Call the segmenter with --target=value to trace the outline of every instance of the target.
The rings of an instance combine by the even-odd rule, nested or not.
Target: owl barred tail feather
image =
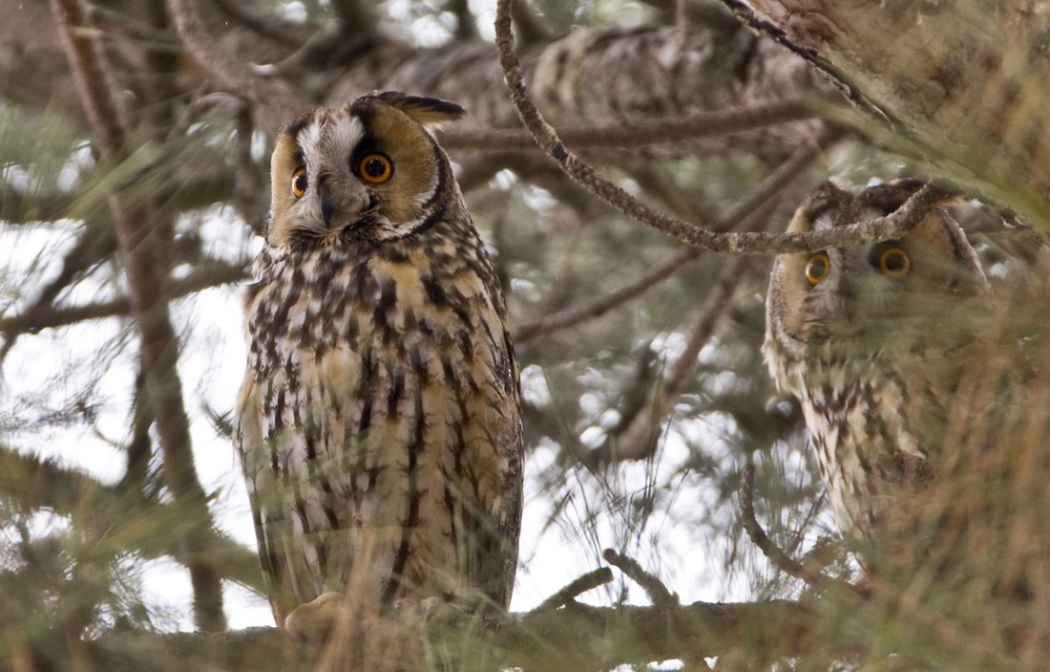
[[[516,569],[521,510],[523,445],[517,368],[506,322],[506,309],[496,273],[470,217],[447,158],[429,131],[465,114],[455,103],[391,92],[366,95],[338,109],[317,108],[291,124],[278,138],[271,162],[271,221],[247,297],[248,364],[238,403],[235,436],[251,498],[263,568],[276,621],[294,628],[316,619],[340,632],[347,613],[355,628],[412,601],[444,600],[475,591],[500,608],[508,606]]]

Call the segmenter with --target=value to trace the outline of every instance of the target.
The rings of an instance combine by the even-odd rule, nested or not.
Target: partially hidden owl
[[[901,240],[855,244],[809,253],[780,254],[774,261],[766,302],[767,316],[763,354],[778,388],[799,398],[810,440],[837,525],[848,535],[868,536],[902,488],[919,488],[936,472],[953,394],[967,363],[967,353],[974,343],[973,318],[988,305],[988,284],[976,254],[959,225],[945,208],[935,207]],[[787,231],[798,233],[836,228],[893,213],[923,185],[918,180],[905,180],[868,187],[856,195],[825,182],[797,210]]]
[[[459,105],[436,99],[385,91],[361,97],[338,109],[316,108],[293,122],[279,135],[271,161],[271,218],[247,297],[248,363],[236,410],[235,439],[247,481],[263,570],[278,625],[298,606],[334,592],[363,591],[364,603],[383,606],[407,598],[451,598],[464,589],[479,592],[501,608],[508,605],[515,575],[522,500],[522,428],[517,369],[507,326],[505,303],[493,264],[472,222],[447,157],[431,131],[465,114]]]

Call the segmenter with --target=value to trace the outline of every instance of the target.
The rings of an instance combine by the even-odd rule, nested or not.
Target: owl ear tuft
[[[466,110],[458,104],[437,98],[416,96],[397,91],[371,93],[370,97],[400,110],[429,130],[436,130],[448,123],[459,120],[466,114]]]

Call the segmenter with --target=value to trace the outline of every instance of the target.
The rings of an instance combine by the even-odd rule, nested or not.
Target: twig
[[[23,328],[8,328],[8,324],[12,322],[17,323],[22,316],[49,314],[55,310],[52,305],[57,296],[74,282],[76,278],[83,276],[103,260],[115,252],[117,248],[117,242],[112,230],[107,227],[100,226],[96,219],[85,220],[85,227],[75,244],[62,258],[62,266],[59,274],[45,284],[31,304],[22,311],[21,315],[11,318],[0,318],[0,332],[4,337],[4,341],[0,348],[0,362],[4,359],[16,343],[19,334],[31,330],[32,321],[22,321]]]
[[[672,401],[679,392],[683,384],[696,372],[699,351],[707,344],[724,315],[732,307],[734,290],[748,274],[744,273],[747,257],[737,256],[726,261],[715,282],[708,291],[683,352],[675,362],[666,378],[659,384],[650,387],[649,396],[645,403],[614,436],[590,453],[589,458],[598,464],[646,459],[651,457],[657,444],[655,432],[662,420],[672,410]]]
[[[700,255],[702,250],[693,248],[680,251],[662,263],[652,268],[630,284],[585,302],[520,326],[515,330],[513,337],[516,342],[523,342],[561,330],[600,316],[612,309],[642,295],[645,291],[668,278],[680,268]],[[743,228],[753,223],[752,214],[779,193],[789,184],[814,160],[825,145],[820,140],[815,144],[807,144],[798,149],[774,171],[760,182],[748,195],[725,210],[713,225],[715,229]],[[833,138],[828,137],[825,141],[832,142]]]
[[[536,611],[555,609],[568,604],[581,594],[612,581],[613,575],[609,567],[602,567],[581,576],[571,582],[546,599],[537,607]]]
[[[183,554],[193,587],[195,621],[200,629],[208,631],[226,630],[226,620],[222,604],[221,574],[208,552],[214,548],[211,517],[204,492],[196,474],[182,385],[178,370],[178,341],[164,294],[165,266],[158,242],[158,235],[171,221],[159,216],[154,203],[148,201],[129,207],[118,191],[111,191],[108,200],[127,279],[130,308],[140,333],[139,358],[147,379],[150,409],[160,441],[166,484],[190,523],[179,541],[194,552]],[[120,97],[115,92],[105,55],[98,42],[98,34],[87,21],[83,0],[51,0],[51,11],[84,108],[88,115],[102,160],[116,164],[126,156],[129,133]]]
[[[643,569],[637,561],[612,549],[605,549],[602,554],[603,558],[610,564],[616,567],[645,590],[655,608],[678,606],[679,602],[677,596],[668,590],[666,586],[656,577]]]
[[[25,333],[36,333],[44,329],[64,326],[88,320],[131,315],[131,302],[129,296],[121,295],[107,301],[75,306],[57,308],[50,304],[36,305],[19,314],[0,320],[0,333],[8,338]],[[184,278],[172,281],[165,289],[164,300],[169,301],[215,286],[241,281],[247,277],[244,264],[212,263]]]
[[[739,494],[743,516],[743,526],[752,542],[758,547],[774,566],[791,576],[797,578],[818,589],[823,589],[833,584],[840,584],[857,593],[857,588],[846,582],[835,581],[791,558],[771,540],[756,518],[754,507],[754,485],[755,467],[750,457],[743,470]]]
[[[643,294],[652,287],[668,278],[679,269],[697,257],[699,252],[692,249],[686,249],[678,252],[642,275],[632,282],[622,287],[565,309],[519,326],[513,333],[513,338],[516,343],[521,343],[568,328],[597,317]]]
[[[251,30],[263,36],[289,46],[297,47],[307,40],[318,28],[315,24],[302,23],[285,19],[275,12],[265,10],[262,6],[237,0],[211,0],[221,11]]]
[[[628,119],[614,125],[565,127],[558,132],[563,141],[582,147],[614,147],[635,148],[649,145],[733,134],[777,124],[820,116],[820,112],[804,98],[765,102],[729,110],[710,111],[682,116],[674,116],[651,119]],[[463,130],[449,129],[442,134],[442,145],[447,149],[493,150],[498,151],[538,149],[535,137],[527,129]]]
[[[760,254],[815,250],[843,245],[848,242],[867,242],[904,236],[943,196],[940,191],[931,187],[925,187],[914,195],[902,208],[887,216],[848,226],[802,234],[773,234],[761,232],[715,232],[658,211],[636,199],[623,189],[600,175],[591,165],[570,151],[535,106],[529,97],[520,65],[514,46],[509,9],[511,0],[498,0],[495,26],[497,51],[505,82],[520,118],[544,151],[556,161],[568,175],[597,197],[635,219],[700,249],[721,253],[744,254]]]
[[[194,0],[167,0],[169,10],[179,35],[198,63],[205,67],[237,95],[252,102],[260,110],[266,110],[280,123],[285,123],[302,110],[303,106],[284,86],[261,76],[228,54],[220,47],[221,41],[208,34],[199,15]]]
[[[524,44],[533,44],[547,40],[551,35],[538,15],[533,10],[526,0],[512,0],[511,9],[512,20],[517,27]]]

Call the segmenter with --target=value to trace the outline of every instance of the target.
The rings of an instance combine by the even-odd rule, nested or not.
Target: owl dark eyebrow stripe
[[[284,129],[284,133],[295,138],[298,147],[298,136],[314,117],[314,112],[311,111],[303,114]]]

